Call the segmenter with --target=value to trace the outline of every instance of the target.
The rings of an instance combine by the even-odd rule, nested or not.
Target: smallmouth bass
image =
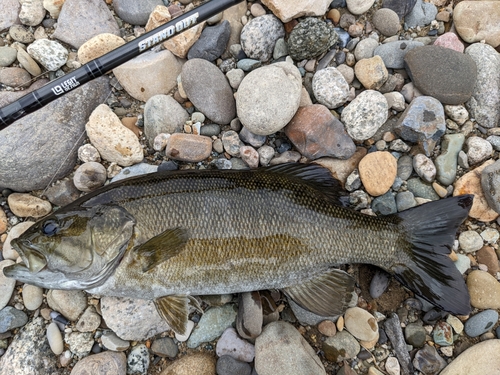
[[[330,316],[342,314],[351,302],[355,283],[351,275],[333,267],[350,263],[369,263],[388,271],[413,292],[440,308],[454,314],[465,315],[470,312],[469,294],[462,276],[448,256],[459,226],[467,216],[472,204],[472,196],[466,195],[428,203],[393,215],[378,217],[365,215],[342,206],[340,186],[327,170],[317,165],[287,164],[244,171],[221,170],[162,172],[119,181],[92,192],[40,220],[12,243],[24,262],[4,268],[5,275],[26,283],[50,289],[79,289],[102,295],[149,299],[154,301],[160,314],[176,332],[185,333],[188,316],[188,305],[194,295],[234,293],[268,289],[279,289],[301,306],[319,315]]]

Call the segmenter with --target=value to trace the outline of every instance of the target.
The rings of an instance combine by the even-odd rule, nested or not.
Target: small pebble
[[[483,240],[477,232],[469,230],[463,232],[459,235],[459,239],[460,247],[467,253],[473,252],[478,250],[482,248],[483,244]]]
[[[129,354],[127,358],[127,374],[135,374],[146,375],[150,364],[149,353],[148,349],[145,344],[140,344],[134,347],[133,347]]]
[[[40,307],[43,301],[43,289],[39,287],[31,285],[26,284],[23,288],[22,293],[23,298],[23,302],[25,306],[28,310],[34,311]]]
[[[110,331],[106,331],[102,334],[101,339],[102,345],[107,349],[113,351],[123,351],[127,350],[130,346],[130,342],[120,339],[114,332]]]
[[[47,339],[49,343],[49,345],[54,354],[58,355],[62,353],[64,349],[64,343],[61,332],[60,331],[56,323],[52,322],[47,328]]]

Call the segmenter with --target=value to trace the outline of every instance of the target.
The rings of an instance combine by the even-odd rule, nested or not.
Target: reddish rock
[[[500,270],[498,262],[498,257],[495,251],[492,247],[488,246],[484,246],[479,250],[477,251],[476,255],[478,263],[485,264],[488,268],[488,272],[494,276],[496,276],[496,273]]]
[[[367,154],[360,162],[358,167],[361,180],[367,192],[371,195],[376,197],[385,194],[391,187],[397,175],[397,162],[393,155],[386,151],[378,151]]]
[[[343,159],[349,159],[354,153],[356,148],[352,139],[348,136],[342,123],[332,115],[327,107],[320,104],[315,104],[308,106],[299,108],[295,115],[285,129],[285,133],[290,140],[301,153],[303,155],[309,159],[315,159],[327,156]]]
[[[451,49],[459,52],[462,53],[464,52],[464,46],[456,34],[451,32],[448,32],[438,37],[433,44],[439,46]]]
[[[212,148],[212,142],[211,138],[205,136],[179,133],[174,133],[169,139],[165,151],[166,156],[176,160],[191,162],[198,162],[204,160],[210,155]]]

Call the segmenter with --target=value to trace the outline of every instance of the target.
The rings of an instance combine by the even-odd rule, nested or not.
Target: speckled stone
[[[313,78],[312,87],[314,95],[318,102],[331,109],[339,107],[347,101],[349,97],[349,85],[339,70],[334,67],[328,67],[315,73]]]
[[[297,24],[293,29],[288,38],[288,46],[290,55],[294,60],[299,61],[306,59],[312,59],[328,51],[338,40],[338,36],[332,25],[314,17],[308,17]]]
[[[240,38],[243,50],[248,57],[262,61],[268,61],[272,56],[274,47],[277,40],[285,36],[285,31],[282,23],[278,18],[271,14],[267,14],[262,16],[254,18],[243,27]]]

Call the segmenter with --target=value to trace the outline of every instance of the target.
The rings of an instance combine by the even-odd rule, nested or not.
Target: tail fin
[[[428,203],[402,212],[396,215],[402,220],[400,224],[406,232],[409,245],[409,250],[402,252],[391,269],[397,279],[415,293],[436,306],[448,312],[458,315],[468,315],[471,309],[469,293],[462,275],[448,256],[452,247],[457,229],[466,218],[472,205],[473,195],[463,195]]]

